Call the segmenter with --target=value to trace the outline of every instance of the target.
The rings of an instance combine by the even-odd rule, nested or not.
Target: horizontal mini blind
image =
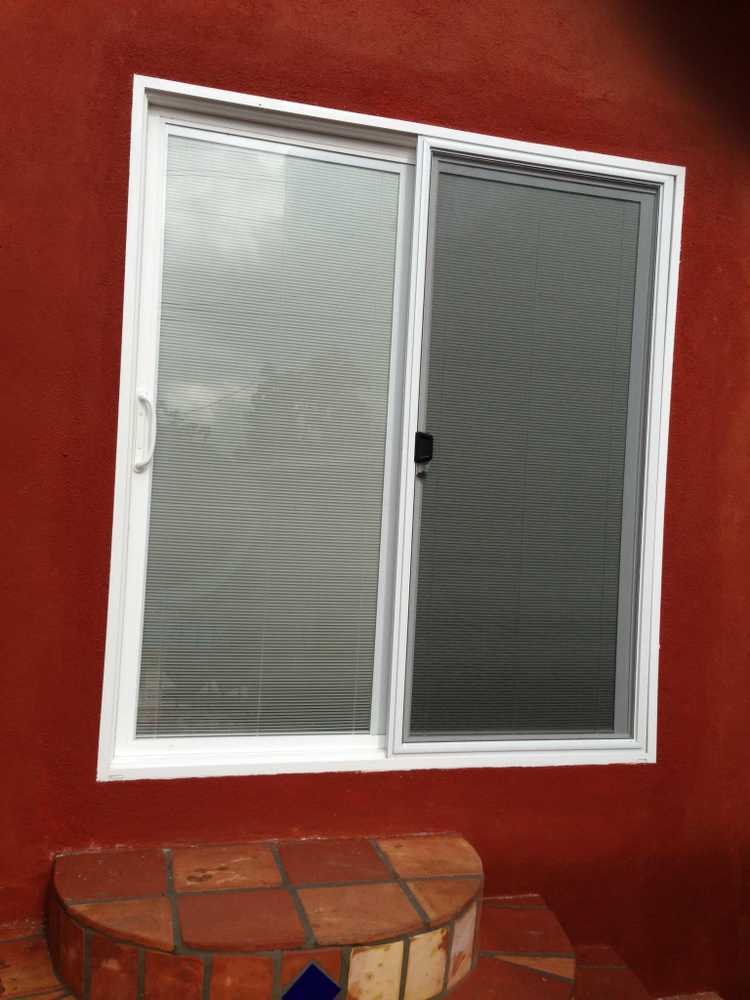
[[[655,194],[639,192],[445,159],[438,162],[433,177],[425,364],[428,368],[424,427],[435,435],[435,456],[422,487],[413,657],[407,739],[454,739],[613,732],[618,671],[629,667],[642,422],[640,393],[645,373],[645,334]]]
[[[369,732],[370,724],[399,185],[398,174],[339,157],[170,135],[168,151],[158,383],[158,431],[153,474],[137,733],[138,737]]]

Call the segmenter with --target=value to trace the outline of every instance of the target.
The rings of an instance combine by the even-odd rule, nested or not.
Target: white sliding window
[[[661,545],[669,387],[683,173],[680,168],[577,153],[136,78],[114,529],[99,774],[104,779],[281,771],[654,760]]]
[[[397,269],[399,209],[403,170],[365,159],[174,129],[168,131],[156,413],[157,445],[154,454],[136,733],[137,737],[346,733],[369,733],[379,725],[372,706],[389,379]]]

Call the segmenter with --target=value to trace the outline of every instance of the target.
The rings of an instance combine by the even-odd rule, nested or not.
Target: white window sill
[[[172,750],[168,752],[119,754],[107,765],[100,766],[98,781],[234,776],[294,773],[405,771],[410,770],[476,768],[575,766],[613,764],[643,764],[655,762],[656,754],[633,740],[600,740],[592,747],[592,741],[554,741],[554,745],[516,746],[499,752],[441,752],[388,755],[384,749],[360,750],[356,755],[328,750],[276,753],[253,757],[244,752],[206,752]]]

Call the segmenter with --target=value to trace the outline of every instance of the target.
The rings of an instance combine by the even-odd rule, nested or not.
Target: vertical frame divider
[[[430,140],[420,137],[417,144],[414,197],[414,213],[411,252],[411,267],[404,389],[401,484],[399,497],[394,612],[393,676],[391,684],[387,741],[388,756],[399,752],[403,746],[408,663],[415,490],[416,481],[413,458],[413,444],[419,416],[424,304],[426,276],[432,146]]]

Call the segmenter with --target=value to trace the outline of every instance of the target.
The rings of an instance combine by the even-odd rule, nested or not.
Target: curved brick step
[[[605,945],[579,946],[576,950],[577,963],[576,1000],[649,1000],[649,994],[642,982],[630,969],[615,950]]]
[[[650,994],[639,978],[627,965],[614,949],[605,945],[590,945],[576,947],[577,971],[575,1000],[649,1000]],[[716,992],[703,992],[677,995],[662,998],[662,1000],[722,1000]]]
[[[452,995],[452,1000],[563,1000],[569,1000],[573,995],[576,977],[576,960],[571,942],[554,914],[539,895],[489,897],[484,900],[479,937],[479,957],[476,967]]]
[[[373,839],[305,840],[150,850],[66,854],[56,859],[48,912],[48,937],[51,955],[63,982],[78,996],[93,1000],[137,1000],[239,1000],[299,1000],[308,995],[325,997],[325,977],[331,981],[330,995],[367,1000],[429,1000],[451,994],[470,972],[475,959],[482,876],[481,859],[464,839],[454,834]],[[303,975],[320,979],[320,994],[293,986]]]
[[[74,996],[62,986],[52,967],[43,935],[32,927],[24,936],[18,928],[13,928],[9,937],[0,929],[0,996],[13,1000],[32,997],[36,1000],[63,1000]],[[553,1000],[565,995],[557,980],[533,974],[535,970],[482,956],[475,968],[451,996],[451,1000]],[[179,980],[161,981],[160,989],[154,992],[153,986],[143,992],[144,1000],[182,1000],[183,988]],[[583,965],[579,971],[585,975],[604,969],[619,970],[618,975],[626,968],[612,951],[607,959],[602,949],[598,947],[599,957],[591,956],[591,949],[581,949],[582,961],[609,961],[613,955],[618,965]],[[611,981],[600,979],[598,983],[589,982],[598,989],[593,995],[598,1000],[612,1000]],[[705,992],[668,997],[661,1000],[722,1000],[717,993]],[[252,1000],[252,991],[241,991],[234,1000]],[[115,993],[109,1000],[114,1000],[122,994]]]

